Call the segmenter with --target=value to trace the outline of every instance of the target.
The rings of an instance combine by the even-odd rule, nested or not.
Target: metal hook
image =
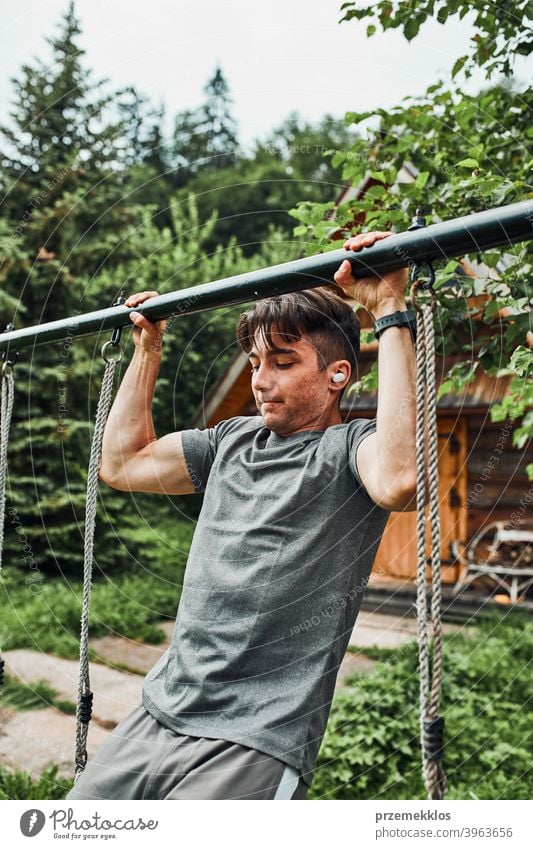
[[[113,329],[111,339],[104,343],[101,350],[101,355],[107,364],[111,361],[118,362],[123,358],[123,350],[120,345],[120,342],[122,327],[120,326]],[[126,299],[124,295],[124,291],[121,291],[116,301],[112,305],[113,307],[121,305],[125,303]],[[111,348],[118,348],[117,356],[113,357],[109,357],[108,350]]]
[[[417,208],[415,211],[415,216],[412,217],[411,225],[406,229],[409,231],[415,231],[424,228],[426,225],[426,219],[422,208]]]
[[[435,271],[430,261],[423,261],[418,264],[413,264],[411,271],[410,282],[411,280],[410,294],[412,305],[417,311],[421,311],[421,307],[416,299],[416,293],[419,289],[429,291],[431,299],[430,302],[431,310],[435,312],[436,304],[436,295],[434,290],[435,276]],[[423,208],[417,208],[407,231],[414,231],[422,229],[426,226],[426,220]],[[424,280],[420,278],[421,266],[426,265],[428,279]]]
[[[10,354],[8,350],[2,352],[1,358],[3,362],[2,365],[2,375],[6,375],[12,373],[14,367],[17,361],[19,354],[18,350]],[[15,330],[15,325],[11,322],[6,325],[3,334]]]

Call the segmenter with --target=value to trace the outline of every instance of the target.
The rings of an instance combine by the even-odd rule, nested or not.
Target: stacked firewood
[[[521,541],[506,542],[502,541],[496,548],[490,551],[487,562],[492,565],[512,566],[514,568],[524,568],[533,566],[533,544],[530,542],[519,542]]]

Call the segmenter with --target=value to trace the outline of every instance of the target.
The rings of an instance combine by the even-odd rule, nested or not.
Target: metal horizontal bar
[[[514,243],[531,239],[533,234],[533,199],[472,214],[392,236],[358,252],[336,250],[233,276],[217,281],[154,297],[135,309],[153,321],[216,308],[246,303],[269,296],[317,287],[333,280],[333,276],[343,259],[350,259],[354,276],[381,275],[394,268],[411,266],[425,261],[452,258],[497,247],[508,247]],[[134,327],[127,317],[133,308],[120,305],[0,334],[0,351],[12,351],[73,337],[95,334],[121,327]]]

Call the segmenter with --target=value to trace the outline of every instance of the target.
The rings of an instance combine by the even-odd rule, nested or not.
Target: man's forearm
[[[389,481],[391,487],[407,485],[416,478],[415,448],[416,426],[416,358],[410,328],[393,326],[389,328],[380,336],[378,354],[378,376],[377,439],[379,463],[382,478]],[[396,311],[408,309],[404,300],[381,304],[380,309],[375,315],[375,319]]]
[[[104,431],[100,472],[102,478],[111,480],[121,473],[126,462],[149,443],[157,438],[152,417],[152,403],[161,360],[161,353],[142,351],[136,347],[131,361],[118,388]]]

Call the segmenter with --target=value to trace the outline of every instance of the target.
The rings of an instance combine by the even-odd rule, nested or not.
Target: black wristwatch
[[[398,311],[389,315],[384,316],[376,320],[374,327],[375,338],[379,339],[380,335],[388,328],[394,326],[409,326],[414,341],[416,341],[416,316],[413,308],[406,311]]]

